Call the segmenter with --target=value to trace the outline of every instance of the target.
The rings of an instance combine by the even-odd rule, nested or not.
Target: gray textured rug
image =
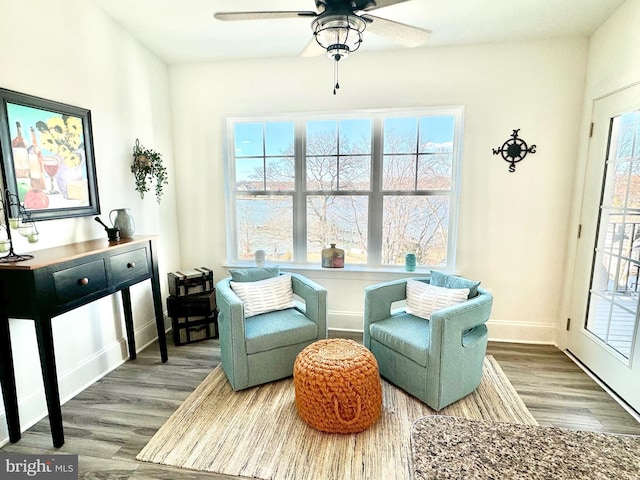
[[[411,445],[415,480],[473,479],[521,480],[640,480],[640,437],[563,429],[440,416],[428,416],[420,419],[414,423],[411,433]]]

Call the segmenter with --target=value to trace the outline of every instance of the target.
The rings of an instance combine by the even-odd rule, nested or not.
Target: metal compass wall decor
[[[532,145],[528,147],[526,142],[518,136],[519,129],[514,129],[510,138],[498,149],[492,149],[494,155],[501,154],[504,160],[510,163],[509,172],[515,172],[515,164],[523,160],[528,153],[536,153],[536,145]]]

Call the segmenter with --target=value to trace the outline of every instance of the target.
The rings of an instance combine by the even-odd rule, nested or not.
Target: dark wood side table
[[[33,252],[34,259],[15,263],[0,264],[0,379],[11,443],[17,442],[21,436],[9,324],[9,318],[28,319],[34,320],[52,437],[54,447],[61,447],[64,443],[64,437],[52,332],[52,318],[116,292],[121,291],[130,360],[136,359],[136,353],[130,292],[129,287],[150,278],[162,362],[166,362],[168,357],[164,325],[155,236],[141,236],[110,243],[105,239],[87,241]]]

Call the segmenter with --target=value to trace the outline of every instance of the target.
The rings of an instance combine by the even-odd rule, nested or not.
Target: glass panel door
[[[600,208],[600,216],[593,267],[586,328],[603,342],[629,361],[635,331],[637,327],[638,299],[638,278],[640,271],[640,111],[631,111],[610,119],[609,143],[603,192]]]
[[[593,111],[593,135],[590,141],[583,188],[580,220],[582,232],[576,245],[576,260],[573,273],[573,287],[570,328],[567,337],[567,349],[633,408],[640,413],[640,335],[639,331],[640,271],[640,85],[635,85],[595,101]]]

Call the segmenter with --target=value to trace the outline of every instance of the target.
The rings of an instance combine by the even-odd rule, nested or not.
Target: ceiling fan
[[[367,27],[372,33],[384,36],[404,46],[415,47],[424,44],[431,31],[369,14],[368,12],[381,8],[404,2],[409,0],[314,0],[318,11],[274,11],[240,12],[218,12],[213,15],[217,20],[230,21],[267,19],[300,18],[312,18],[311,26],[313,33],[313,37],[301,54],[305,56],[311,56],[324,52],[332,59],[336,61],[335,68],[336,84],[334,90],[334,95],[339,87],[337,80],[337,62],[359,48],[362,42],[362,34]]]

